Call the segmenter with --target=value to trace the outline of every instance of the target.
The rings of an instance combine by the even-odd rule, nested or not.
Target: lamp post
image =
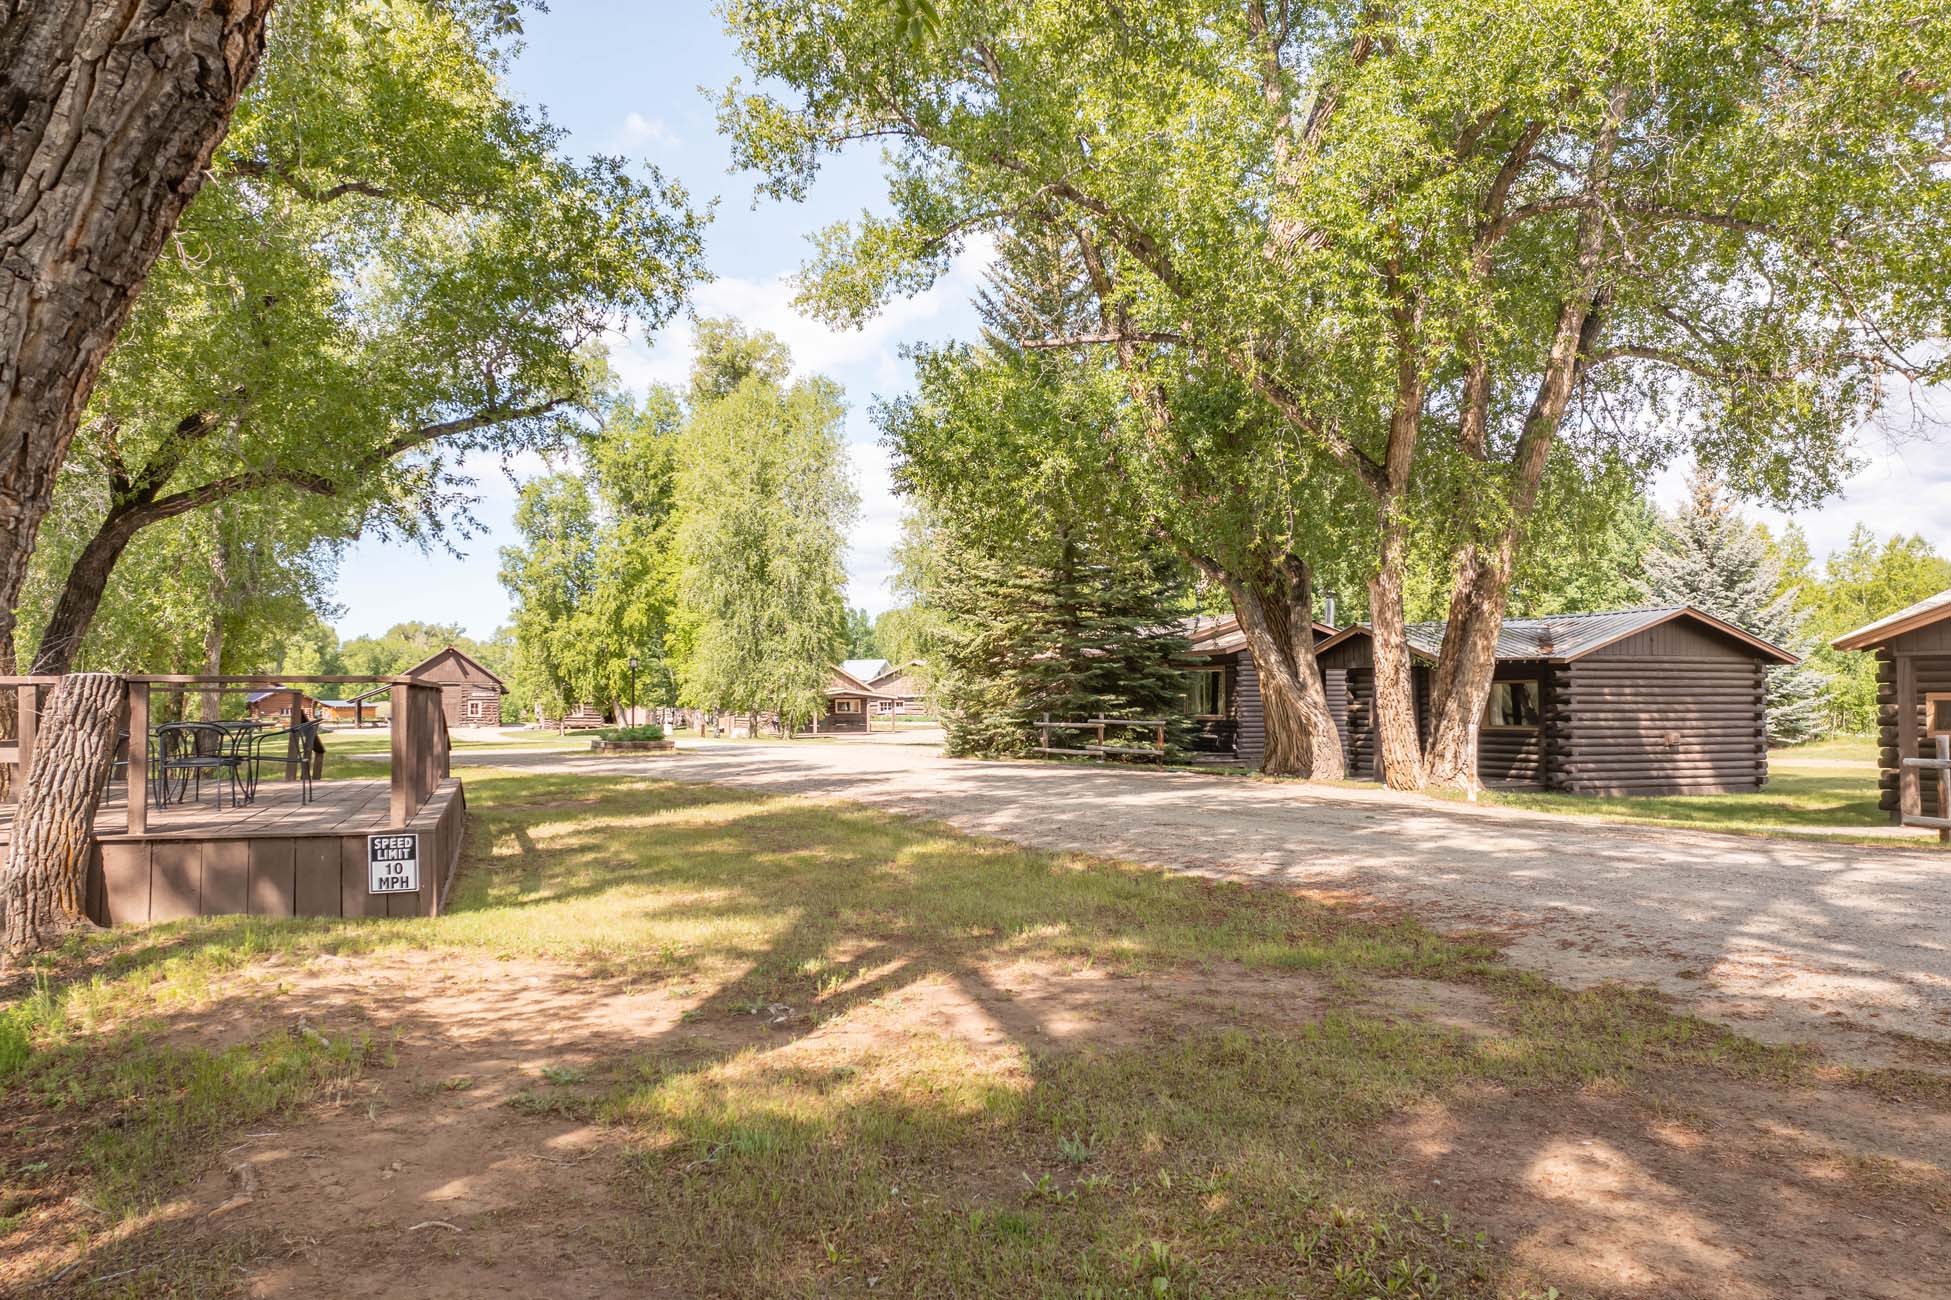
[[[630,725],[637,725],[636,711],[637,707],[637,687],[636,676],[640,661],[636,655],[632,655],[628,661],[630,672]]]

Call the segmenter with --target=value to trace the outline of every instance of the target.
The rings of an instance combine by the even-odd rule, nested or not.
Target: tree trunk
[[[221,676],[223,668],[223,656],[230,591],[227,545],[220,525],[211,556],[212,584],[212,611],[204,642],[204,674],[211,676]],[[216,691],[201,692],[198,715],[203,722],[217,722],[221,712],[221,697]]]
[[[15,611],[40,525],[100,366],[156,257],[196,190],[262,51],[264,25],[273,0],[15,0],[0,14],[0,288],[0,672],[14,670]]]
[[[1424,776],[1416,716],[1412,658],[1408,649],[1403,603],[1403,578],[1407,542],[1401,522],[1386,517],[1386,505],[1378,574],[1369,582],[1377,738],[1385,783],[1392,789],[1411,790],[1422,788]]]
[[[1314,647],[1311,589],[1305,565],[1291,558],[1284,571],[1271,567],[1249,581],[1221,572],[1259,679],[1266,732],[1266,751],[1260,770],[1270,775],[1298,775],[1321,780],[1339,780],[1346,775],[1346,762],[1339,732],[1327,703],[1324,683]]]
[[[1433,785],[1475,793],[1482,788],[1477,769],[1479,728],[1494,675],[1496,644],[1508,601],[1509,567],[1507,556],[1486,556],[1472,543],[1459,552],[1442,649],[1431,683],[1429,737],[1425,756],[1427,781]]]
[[[4,914],[5,948],[13,953],[42,948],[91,923],[85,913],[86,877],[95,814],[114,761],[124,684],[116,674],[89,673],[66,676],[51,693],[27,780],[12,828],[12,842],[0,888],[0,913]]]
[[[69,672],[101,603],[116,563],[140,527],[136,516],[112,510],[81,550],[68,574],[33,661],[33,674],[59,675]]]

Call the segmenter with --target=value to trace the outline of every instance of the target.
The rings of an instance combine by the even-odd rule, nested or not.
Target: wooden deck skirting
[[[465,831],[466,796],[459,780],[447,778],[402,829],[391,824],[388,782],[353,780],[319,783],[310,806],[286,797],[235,821],[210,812],[173,809],[145,836],[98,831],[90,869],[88,904],[91,918],[104,926],[233,914],[272,916],[358,917],[438,915],[457,867]],[[407,893],[369,893],[367,844],[371,835],[409,833],[419,837],[419,891]]]

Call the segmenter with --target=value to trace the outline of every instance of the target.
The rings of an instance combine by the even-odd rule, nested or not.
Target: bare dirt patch
[[[1538,1273],[1595,1296],[1767,1300],[1822,1300],[1842,1296],[1914,1300],[1942,1297],[1950,1273],[1951,1115],[1921,1108],[1890,1105],[1856,1091],[1780,1091],[1689,1081],[1651,1097],[1582,1092],[1559,1096],[1515,1095],[1492,1089],[1420,1105],[1381,1134],[1402,1191],[1455,1210]]]
[[[680,981],[656,988],[551,963],[436,951],[260,962],[233,975],[223,996],[165,1023],[163,1034],[214,1049],[272,1032],[367,1033],[392,1054],[341,1097],[232,1140],[187,1192],[119,1233],[186,1257],[224,1260],[222,1285],[255,1297],[611,1296],[649,1285],[633,1236],[647,1209],[620,1132],[597,1119],[594,1106],[635,1059],[722,1059],[758,1046],[810,1065],[843,1061],[905,1041],[954,1040],[981,1070],[1010,1071],[1037,1054],[1140,1047],[1235,1024],[1259,1033],[1299,1032],[1332,1007],[1447,1029],[1489,1051],[1502,1035],[1495,998],[1475,987],[1414,979],[1376,980],[1351,996],[1310,975],[1249,970],[1231,963],[1129,976],[1078,962],[1020,961],[951,969],[852,961],[846,978],[804,1005],[758,1004]],[[1523,1267],[1579,1294],[1643,1297],[1937,1297],[1951,1267],[1951,1114],[1858,1089],[1792,1090],[1652,1076],[1634,1096],[1596,1089],[1555,1095],[1478,1089],[1423,1103],[1374,1134],[1375,1161],[1394,1190],[1486,1232]],[[99,1272],[64,1233],[37,1233],[0,1271],[0,1283],[44,1281],[72,1263],[65,1285]],[[1013,1167],[982,1181],[1019,1195]]]
[[[594,1100],[631,1056],[722,1057],[754,1044],[835,1059],[906,1037],[958,1039],[990,1068],[1009,1069],[1029,1053],[1152,1042],[1193,1024],[1302,1024],[1320,1012],[1318,983],[1308,976],[1263,974],[1223,962],[1207,970],[1123,977],[1086,965],[1026,961],[953,971],[865,972],[808,1006],[730,1004],[693,989],[644,987],[555,964],[439,951],[264,960],[233,976],[225,996],[164,1021],[159,1032],[172,1042],[217,1050],[269,1033],[366,1034],[388,1049],[393,1065],[371,1070],[341,1099],[212,1151],[208,1171],[185,1195],[122,1227],[117,1240],[144,1239],[144,1256],[222,1253],[237,1260],[230,1278],[246,1296],[614,1296],[637,1286],[615,1227],[643,1211],[620,1177],[626,1152],[617,1133],[590,1118]],[[86,1282],[93,1270],[66,1232],[32,1233],[0,1280]]]

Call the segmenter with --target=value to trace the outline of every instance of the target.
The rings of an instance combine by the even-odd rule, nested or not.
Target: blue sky
[[[868,415],[873,398],[906,391],[911,372],[898,353],[908,343],[970,336],[975,324],[968,304],[984,260],[974,251],[927,295],[895,306],[862,332],[832,331],[793,312],[790,278],[806,255],[809,234],[882,199],[878,154],[866,148],[830,166],[805,204],[752,203],[752,176],[728,174],[729,152],[715,131],[714,95],[741,72],[733,48],[705,0],[552,0],[550,12],[528,15],[526,48],[511,71],[510,92],[568,130],[570,151],[611,153],[653,162],[688,186],[695,201],[719,200],[706,239],[709,265],[717,278],[694,296],[698,314],[734,316],[777,333],[790,344],[800,371],[825,373],[845,386],[850,404],[847,432],[863,509],[850,549],[850,602],[878,612],[893,602],[885,578],[900,513]],[[459,623],[481,637],[508,619],[508,600],[496,581],[498,548],[512,540],[513,483],[543,469],[537,460],[502,467],[492,461],[474,465],[482,499],[476,511],[486,531],[457,543],[461,557],[370,541],[355,545],[340,573],[341,635],[371,633],[408,619]],[[1818,557],[1839,544],[1858,520],[1880,533],[1920,531],[1951,555],[1951,452],[1946,436],[1951,400],[1940,393],[1927,412],[1935,431],[1929,440],[1894,440],[1872,429],[1859,442],[1865,465],[1841,500],[1799,518]],[[653,339],[618,339],[612,358],[625,383],[681,382],[690,363],[689,326],[682,318]],[[1675,466],[1654,487],[1661,501],[1677,500],[1685,473]]]

